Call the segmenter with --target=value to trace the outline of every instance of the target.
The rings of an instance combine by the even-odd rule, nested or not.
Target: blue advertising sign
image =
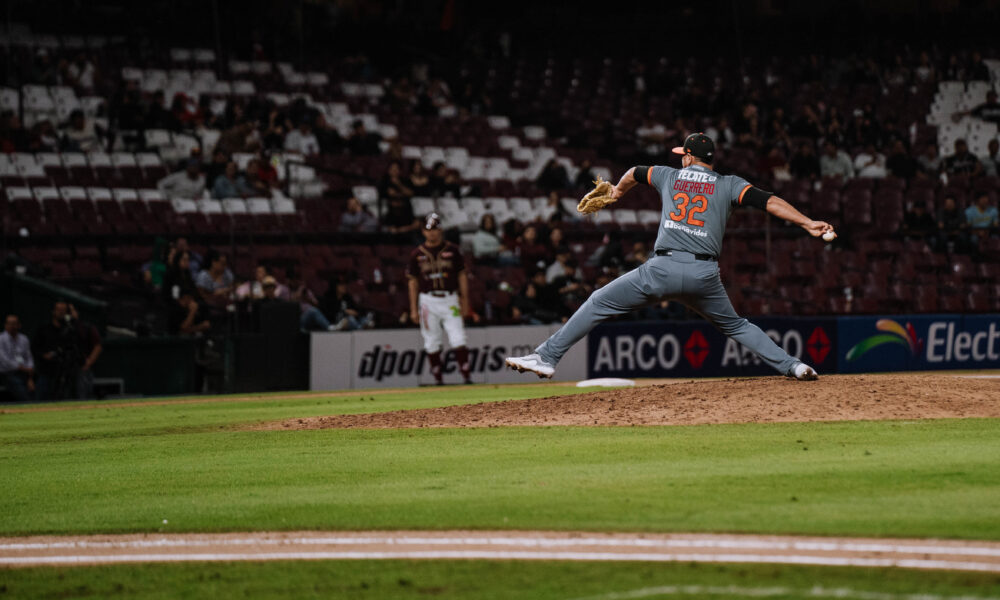
[[[774,375],[774,371],[739,343],[723,335],[705,321],[658,321],[654,322],[618,322],[601,324],[588,335],[587,377],[700,377]],[[790,354],[816,367],[820,373],[837,371],[837,323],[835,318],[763,318],[752,321]]]
[[[1000,368],[1000,315],[912,315],[869,317],[840,317],[838,327],[840,372],[849,373],[907,370],[964,369]]]

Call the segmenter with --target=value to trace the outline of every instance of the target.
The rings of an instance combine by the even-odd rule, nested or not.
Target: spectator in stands
[[[416,242],[417,238],[417,233],[421,226],[421,222],[419,217],[415,216],[412,207],[410,199],[405,197],[390,197],[388,203],[385,215],[382,220],[382,228],[392,234],[411,236]]]
[[[557,279],[564,276],[564,267],[572,258],[572,252],[568,246],[562,245],[555,249],[555,259],[545,271],[545,275],[546,283],[552,283]]]
[[[793,154],[789,164],[790,172],[795,178],[807,180],[814,180],[820,178],[820,162],[816,155],[812,142],[804,142],[800,144],[797,152]]]
[[[80,319],[79,315],[74,305],[71,302],[68,306],[70,318],[69,326],[74,332],[78,349],[74,354],[78,364],[74,365],[74,370],[76,374],[75,389],[75,399],[79,400],[92,399],[94,395],[94,382],[93,367],[103,350],[102,342],[97,328],[93,325]]]
[[[836,106],[832,106],[827,112],[824,122],[824,138],[827,143],[832,143],[835,147],[843,144],[846,138],[845,130],[845,121],[839,110]]]
[[[87,92],[92,91],[95,86],[95,80],[97,72],[96,68],[84,53],[80,52],[74,58],[62,71],[64,81],[64,85],[69,85],[78,89],[78,91]]]
[[[517,246],[515,252],[520,257],[522,265],[526,268],[543,267],[548,253],[545,247],[539,240],[537,228],[533,225],[529,224],[524,229],[518,239]]]
[[[937,249],[951,251],[950,246],[961,251],[965,249],[967,224],[965,214],[959,209],[953,196],[946,196],[943,205],[937,216]]]
[[[218,177],[213,184],[212,194],[213,198],[220,199],[246,197],[253,195],[255,190],[248,185],[244,177],[239,174],[237,165],[234,161],[230,161],[227,165],[224,174]]]
[[[314,293],[306,286],[304,281],[296,277],[289,277],[288,298],[291,302],[298,303],[301,311],[300,322],[300,328],[303,332],[316,331],[331,331],[336,330],[319,307],[319,302]]]
[[[209,250],[204,260],[208,266],[200,272],[194,281],[202,297],[206,301],[221,305],[227,301],[234,288],[234,277],[232,273],[227,267],[227,256],[214,250]]]
[[[429,177],[429,194],[436,198],[448,196],[458,199],[462,196],[461,182],[456,171],[450,170],[443,161],[437,161],[432,167]]]
[[[170,321],[170,333],[182,335],[197,335],[209,331],[212,326],[207,316],[207,312],[201,305],[193,294],[185,292],[180,297],[172,306]]]
[[[964,139],[959,139],[954,142],[955,153],[944,158],[942,165],[944,172],[950,176],[976,176],[982,174],[982,166],[978,158],[968,151],[968,147]]]
[[[990,81],[991,77],[989,69],[983,60],[980,52],[974,51],[972,54],[970,63],[965,72],[965,81]]]
[[[386,172],[380,185],[380,192],[383,197],[388,198],[410,198],[414,195],[413,191],[408,185],[409,182],[403,177],[400,163],[395,161],[390,163]]]
[[[269,279],[275,283],[274,295],[278,298],[286,300],[289,296],[289,291],[287,287],[278,283],[272,276],[270,276],[265,265],[258,265],[255,269],[254,279],[241,284],[236,288],[235,295],[238,300],[247,300],[245,299],[258,300],[264,298],[264,284],[265,280]]]
[[[216,147],[212,154],[212,159],[204,169],[206,181],[213,185],[219,176],[225,175],[226,167],[231,161],[230,157]]]
[[[142,270],[144,282],[149,286],[158,291],[162,289],[167,270],[168,245],[165,239],[158,237],[154,241],[151,260],[143,265]]]
[[[157,183],[157,187],[163,196],[168,199],[180,198],[199,199],[204,195],[206,185],[204,176],[201,171],[201,164],[197,159],[191,158],[186,161],[184,170],[176,172],[162,179]]]
[[[314,155],[320,153],[320,147],[318,139],[313,132],[312,127],[308,120],[304,119],[299,124],[297,128],[290,131],[285,137],[284,148],[286,151],[298,153],[308,156]]]
[[[865,146],[863,150],[855,158],[854,163],[854,167],[857,177],[870,178],[885,178],[888,173],[886,167],[886,159],[884,155],[877,151],[874,144],[869,142]]]
[[[378,135],[367,131],[362,120],[355,120],[352,125],[352,131],[348,139],[348,147],[351,153],[357,156],[372,156],[381,154],[379,143],[382,139]]]
[[[1000,124],[1000,103],[996,92],[992,89],[987,92],[985,102],[967,111],[956,112],[952,116],[952,120],[956,122],[967,116],[972,116],[979,119],[990,122]]]
[[[547,249],[549,256],[554,259],[558,249],[565,245],[565,236],[563,230],[559,227],[552,227],[549,231],[547,242]]]
[[[505,249],[499,237],[496,233],[496,225],[494,216],[490,213],[486,213],[481,217],[479,227],[472,237],[471,242],[474,257],[477,261],[488,262],[497,259],[500,252]]]
[[[250,121],[243,121],[223,132],[218,141],[216,148],[221,151],[227,156],[231,156],[234,154],[252,152],[256,151],[260,145],[256,132],[255,124]]]
[[[823,136],[824,128],[821,120],[813,107],[808,104],[802,103],[799,108],[799,113],[796,118],[792,121],[790,132],[792,136],[803,138],[807,138],[815,140]],[[815,158],[815,151],[811,152]]]
[[[27,70],[26,82],[39,85],[54,86],[59,84],[59,75],[58,68],[52,60],[46,48],[39,48],[34,55],[34,59]]]
[[[536,180],[536,184],[545,191],[552,190],[565,189],[569,187],[569,179],[565,167],[557,162],[555,158],[551,158],[544,167]]]
[[[367,211],[356,198],[352,196],[347,202],[347,211],[341,215],[341,220],[337,230],[343,233],[370,233],[375,231],[377,227],[377,219]]]
[[[259,158],[253,158],[248,163],[243,178],[248,197],[253,196],[268,198],[272,198],[272,188],[270,183],[261,177],[261,167],[262,163]]]
[[[563,273],[552,281],[551,285],[558,290],[561,305],[566,309],[565,317],[585,301],[591,290],[583,281],[576,259],[571,257],[566,262],[562,263]]]
[[[632,270],[645,263],[649,257],[649,252],[642,241],[636,241],[633,245],[632,249],[628,255],[627,254],[624,260],[624,268],[627,270]]]
[[[551,223],[558,223],[575,220],[574,215],[568,211],[563,205],[558,191],[553,190],[548,193],[547,198],[547,202],[545,211],[548,216],[547,220]]]
[[[983,173],[989,176],[997,176],[1000,172],[1000,155],[998,155],[998,150],[1000,150],[1000,141],[995,138],[988,142],[988,152],[987,156],[982,157],[981,162],[983,166]]]
[[[519,294],[512,299],[512,318],[517,322],[536,325],[557,322],[564,311],[560,304],[557,290],[545,282],[545,272],[539,269],[534,271],[530,279],[525,285]]]
[[[51,121],[46,119],[37,122],[32,128],[29,140],[29,149],[33,152],[57,152],[59,149],[59,135]]]
[[[616,231],[612,231],[605,234],[602,240],[602,245],[596,248],[586,262],[589,266],[612,267],[619,268],[623,263],[624,252],[621,240],[621,234]]]
[[[134,128],[139,129],[164,129],[175,131],[180,130],[180,125],[173,113],[166,108],[164,92],[159,90],[155,92],[150,100],[141,123]],[[138,97],[139,91],[135,90],[135,93]]]
[[[978,195],[975,203],[967,208],[965,212],[966,217],[966,221],[974,238],[984,238],[995,233],[1000,224],[998,220],[998,211],[997,207],[990,204],[990,198],[988,194],[984,192]]]
[[[914,71],[914,74],[917,80],[921,82],[933,82],[936,78],[936,71],[927,52],[922,50],[919,57],[917,66]]]
[[[788,161],[785,158],[783,153],[779,147],[773,146],[768,150],[766,154],[759,159],[757,165],[758,171],[776,180],[786,181],[791,178]]]
[[[932,215],[928,214],[926,205],[922,202],[916,202],[905,215],[901,231],[904,236],[910,239],[932,242],[937,230],[937,223]]]
[[[33,398],[35,390],[34,373],[34,362],[29,339],[25,335],[20,333],[20,321],[17,315],[11,314],[6,316],[4,333],[0,333],[0,374],[11,397],[18,402],[28,402]]]
[[[334,330],[342,330],[351,331],[366,328],[371,328],[374,324],[374,314],[370,312],[363,316],[357,303],[348,291],[346,283],[338,280],[329,290],[324,299],[325,313],[334,315]]]
[[[27,131],[23,127],[19,118],[13,111],[8,110],[0,114],[0,152],[8,154],[14,152],[23,152],[29,150],[30,142],[30,137]]]
[[[67,123],[63,128],[63,151],[94,152],[103,150],[99,132],[92,120],[86,119],[82,110],[76,109],[71,112]]]
[[[169,258],[162,288],[167,302],[174,303],[185,293],[193,295],[198,295],[197,287],[191,269],[191,252],[187,250],[175,250]]]
[[[585,159],[581,162],[580,167],[574,182],[574,187],[580,189],[593,187],[593,182],[596,178],[596,176],[592,170],[592,164],[589,159]]]
[[[314,117],[313,126],[313,131],[319,145],[320,152],[326,154],[339,153],[344,145],[344,140],[336,129],[328,123],[322,113],[317,112]]]
[[[71,398],[75,391],[78,360],[78,349],[75,331],[69,324],[70,317],[67,302],[60,300],[53,305],[51,319],[41,326],[35,336],[35,363],[38,376],[37,389],[39,400],[55,400]]]
[[[908,181],[916,175],[918,170],[918,163],[908,152],[902,140],[897,139],[893,143],[891,152],[885,162],[886,168],[891,175]]]
[[[408,178],[407,184],[415,196],[425,196],[429,195],[431,186],[430,183],[430,178],[421,161],[414,160]]]
[[[929,143],[925,148],[924,153],[917,159],[919,170],[918,174],[928,177],[936,177],[940,171],[941,167],[941,159],[938,155],[937,146],[935,143]]]
[[[853,165],[850,158],[846,152],[840,150],[831,142],[827,142],[824,146],[824,154],[820,158],[820,170],[822,177],[838,177],[843,180],[852,179],[855,175]]]
[[[178,237],[173,246],[174,250],[179,253],[184,252],[189,253],[189,266],[192,277],[196,276],[201,270],[204,258],[198,253],[190,248],[187,238],[183,237]],[[171,262],[168,259],[168,264]]]

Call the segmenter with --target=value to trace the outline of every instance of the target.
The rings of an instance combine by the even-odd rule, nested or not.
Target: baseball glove
[[[611,196],[614,186],[609,182],[605,181],[599,176],[594,182],[595,188],[583,197],[577,207],[578,212],[584,214],[588,214],[596,212],[617,200]]]

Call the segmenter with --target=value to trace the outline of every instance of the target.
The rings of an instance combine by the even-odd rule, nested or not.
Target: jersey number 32
[[[707,208],[707,198],[702,195],[697,195],[692,198],[687,193],[681,192],[672,197],[676,204],[677,200],[681,200],[680,204],[676,206],[675,211],[668,214],[673,221],[678,222],[686,220],[689,225],[700,227],[704,226],[704,221],[697,219],[696,215],[704,212]]]

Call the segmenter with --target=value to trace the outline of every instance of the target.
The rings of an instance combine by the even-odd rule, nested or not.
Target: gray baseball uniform
[[[554,366],[570,348],[600,322],[664,299],[679,301],[701,314],[718,329],[755,353],[765,362],[781,373],[790,375],[798,362],[776,344],[758,327],[737,315],[721,282],[718,264],[727,219],[733,210],[741,205],[750,184],[740,177],[721,175],[700,165],[693,165],[683,169],[655,165],[647,170],[647,182],[660,192],[663,208],[653,255],[647,262],[593,293],[564,326],[535,350],[544,360]]]

